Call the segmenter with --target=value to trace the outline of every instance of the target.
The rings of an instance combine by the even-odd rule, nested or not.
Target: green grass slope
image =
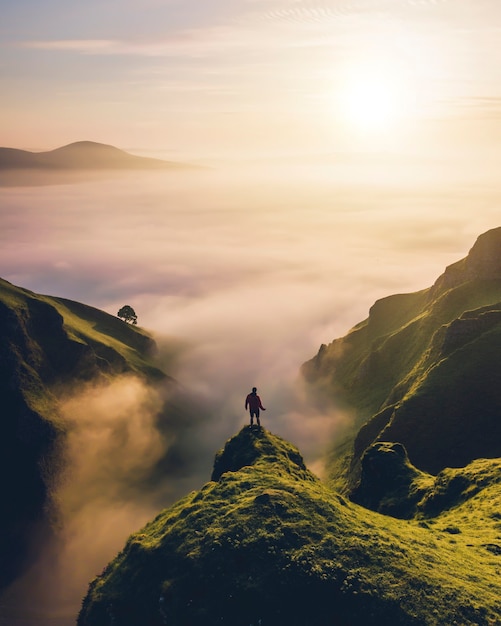
[[[154,363],[156,347],[152,337],[137,326],[132,326],[115,317],[97,309],[78,302],[36,294],[0,279],[0,305],[3,317],[1,326],[5,342],[9,344],[13,353],[45,383],[57,381],[92,378],[97,375],[115,374],[129,371],[153,377],[164,378],[165,374]]]
[[[0,519],[0,588],[6,585],[23,569],[30,554],[32,540],[40,540],[34,533],[46,517],[50,502],[51,485],[59,472],[61,463],[59,449],[65,428],[58,414],[58,394],[61,389],[86,381],[132,372],[153,381],[170,380],[154,363],[154,342],[145,332],[101,311],[75,302],[35,294],[0,279],[0,489],[3,515]]]
[[[287,442],[263,429],[243,428],[216,457],[212,481],[164,511],[140,531],[131,536],[123,550],[91,584],[78,619],[78,626],[104,626],[113,623],[123,626],[213,626],[217,624],[274,626],[475,625],[493,626],[501,621],[501,563],[497,549],[501,542],[501,519],[493,513],[501,498],[499,465],[471,471],[484,476],[476,490],[444,499],[440,507],[440,497],[454,481],[452,476],[434,484],[434,479],[410,468],[412,479],[420,481],[423,497],[436,504],[415,518],[406,521],[378,514],[352,503],[323,485],[304,465],[299,451]],[[482,523],[481,534],[474,522]]]
[[[406,446],[411,462],[422,470],[435,473],[448,466],[461,467],[477,458],[501,456],[501,385],[501,361],[498,357],[501,347],[501,227],[481,235],[467,257],[447,269],[431,288],[412,294],[395,295],[376,302],[370,311],[369,318],[355,327],[348,335],[322,347],[315,358],[303,365],[302,372],[313,395],[328,398],[351,412],[354,421],[342,440],[335,443],[330,458],[330,473],[335,486],[344,492],[354,488],[360,476],[360,460],[365,450],[375,441],[398,441]]]

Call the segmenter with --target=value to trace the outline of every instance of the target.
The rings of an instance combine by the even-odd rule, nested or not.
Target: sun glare
[[[355,131],[375,132],[382,131],[389,132],[397,127],[407,117],[412,115],[413,93],[408,81],[399,67],[390,64],[381,66],[372,65],[353,67],[336,94],[340,116]]]
[[[344,95],[343,110],[344,116],[353,124],[362,128],[371,129],[377,129],[388,127],[399,113],[396,94],[390,85],[381,82],[373,79],[365,79],[348,86]]]

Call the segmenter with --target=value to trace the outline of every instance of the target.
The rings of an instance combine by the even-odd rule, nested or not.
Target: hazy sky
[[[63,0],[0,0],[0,74],[1,86],[0,145],[41,151],[81,139],[100,141],[128,149],[203,158],[232,154],[328,153],[349,149],[426,151],[484,146],[498,131],[501,91],[501,5],[498,0],[203,0],[92,0],[67,2]]]

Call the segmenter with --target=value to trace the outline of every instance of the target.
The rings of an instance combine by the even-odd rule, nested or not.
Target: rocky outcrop
[[[446,268],[445,272],[438,278],[430,291],[429,295],[430,299],[436,298],[438,294],[472,280],[501,280],[501,226],[480,235],[466,258]]]
[[[470,501],[488,489],[497,490],[501,482],[501,459],[478,459],[463,468],[447,468],[435,476],[421,472],[410,463],[407,452],[402,444],[390,442],[377,442],[367,449],[362,458],[362,468],[360,484],[353,490],[351,499],[359,504],[372,510],[399,518],[406,519],[414,518],[427,519],[435,518]],[[474,512],[474,507],[470,505],[470,511]],[[498,517],[494,511],[494,520]]]
[[[426,475],[415,468],[410,462],[405,448],[401,443],[379,442],[370,446],[364,453],[361,463],[361,477],[359,485],[352,492],[351,499],[361,505],[378,512],[400,518],[410,518],[415,515],[417,503],[423,498],[428,481]]]
[[[449,324],[446,329],[442,344],[442,354],[445,356],[458,349],[478,337],[482,334],[494,328],[501,323],[501,302],[491,307],[487,307],[474,311],[468,311]]]
[[[260,427],[250,427],[242,430],[239,436],[229,440],[224,448],[216,454],[211,480],[218,481],[228,472],[236,472],[244,467],[253,465],[259,461],[272,463],[282,460],[287,467],[291,467],[298,471],[298,469],[308,474],[302,457],[297,449],[282,440],[265,436]]]

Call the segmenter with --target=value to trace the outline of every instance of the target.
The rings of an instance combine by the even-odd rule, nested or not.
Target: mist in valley
[[[267,410],[261,421],[266,428],[297,445],[311,468],[322,476],[322,453],[351,417],[334,406],[324,410],[310,404],[300,381],[299,367],[325,344],[342,335],[368,315],[369,307],[380,297],[429,287],[448,265],[465,256],[479,234],[499,225],[499,189],[494,179],[456,177],[454,168],[437,163],[427,168],[415,163],[335,163],[327,160],[321,163],[240,163],[188,172],[137,174],[75,183],[1,187],[0,265],[2,278],[33,291],[80,301],[114,314],[126,303],[136,310],[139,325],[149,330],[158,342],[161,367],[178,381],[188,409],[175,413],[169,389],[148,387],[133,376],[67,391],[62,399],[62,413],[67,424],[66,469],[56,490],[57,537],[45,546],[35,567],[3,596],[0,624],[71,625],[88,583],[122,547],[126,538],[176,499],[209,481],[214,453],[249,420],[244,409],[245,395],[256,385]]]

